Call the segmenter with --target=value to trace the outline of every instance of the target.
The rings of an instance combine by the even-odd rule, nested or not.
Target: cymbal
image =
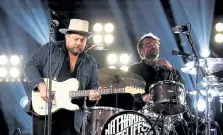
[[[213,96],[217,96],[221,94],[221,92],[219,90],[215,89],[212,89],[208,90],[208,94],[211,94]],[[194,95],[195,96],[197,92],[197,90],[189,90],[191,91],[186,91],[187,94]],[[206,96],[206,92],[207,90],[203,90],[205,89],[201,90],[200,89],[200,93],[204,96]]]
[[[98,70],[99,78],[99,86],[104,87],[109,87],[113,86],[117,87],[121,88],[119,87],[133,86],[138,87],[145,88],[146,84],[145,80],[141,77],[135,74],[130,72],[126,72],[119,69],[118,69],[103,68]]]
[[[206,74],[210,74],[221,71],[222,69],[223,71],[223,59],[221,58],[207,58],[205,59],[199,59],[200,65],[203,69]],[[181,68],[181,70],[182,72],[194,75],[198,72],[197,71],[195,65],[195,61],[191,61],[187,63]]]

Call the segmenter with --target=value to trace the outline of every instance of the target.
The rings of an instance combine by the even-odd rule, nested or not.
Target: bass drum
[[[94,106],[96,107],[88,108],[87,121],[87,122],[84,129],[86,134],[89,135],[100,135],[101,133],[102,128],[104,124],[110,117],[119,112],[123,110],[119,108],[108,107],[98,106]]]
[[[151,122],[147,117],[140,113],[133,111],[123,111],[114,115],[107,120],[103,127],[101,135],[137,135],[141,134],[152,135],[158,135],[158,131],[156,126],[153,126]]]

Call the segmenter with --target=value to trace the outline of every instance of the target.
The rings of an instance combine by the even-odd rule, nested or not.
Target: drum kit
[[[186,128],[183,128],[184,134],[194,134],[193,131],[189,133],[190,128],[187,122],[184,117],[184,113],[190,112],[186,102],[186,94],[194,95],[198,92],[207,99],[209,106],[207,106],[206,114],[206,118],[200,118],[200,122],[204,124],[211,121],[210,115],[211,108],[210,103],[214,96],[219,96],[221,101],[223,101],[223,91],[221,91],[223,84],[223,82],[212,74],[222,70],[223,70],[223,59],[217,58],[209,58],[205,59],[200,59],[200,64],[207,76],[203,77],[203,82],[206,82],[207,90],[191,91],[186,91],[183,84],[179,82],[170,80],[166,80],[157,82],[151,85],[149,89],[152,99],[150,103],[146,103],[144,107],[139,110],[135,111],[131,110],[124,110],[119,108],[100,106],[88,107],[85,109],[84,120],[85,125],[84,130],[84,135],[161,135],[178,134],[175,129],[175,125],[181,124]],[[116,69],[102,68],[104,69],[99,69],[99,83],[101,87],[122,87],[129,86],[141,87],[145,88],[146,84],[144,80],[139,76],[133,73],[123,71]],[[196,68],[194,68],[194,62],[190,62],[186,64],[180,69],[185,73],[193,75],[197,74]],[[195,116],[191,114],[193,118]],[[202,135],[204,133],[198,133]]]

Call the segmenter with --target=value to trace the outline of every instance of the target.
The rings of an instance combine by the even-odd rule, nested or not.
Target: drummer
[[[150,93],[148,92],[150,85],[158,81],[168,80],[172,80],[182,82],[180,83],[185,84],[184,80],[176,68],[171,65],[167,60],[159,59],[158,60],[160,45],[160,39],[152,33],[148,33],[148,34],[143,35],[138,42],[137,47],[138,52],[141,58],[141,61],[132,65],[129,67],[129,71],[137,74],[143,78],[146,82],[146,89],[145,87],[146,93]],[[134,109],[138,110],[139,109],[144,105],[144,102],[149,103],[151,96],[148,94],[144,94],[146,95],[136,95]]]

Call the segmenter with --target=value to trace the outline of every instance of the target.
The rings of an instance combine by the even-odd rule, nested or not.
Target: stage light
[[[201,85],[204,87],[208,86],[208,83],[203,81]]]
[[[215,42],[219,43],[223,43],[223,34],[216,34],[215,37]]]
[[[126,72],[128,71],[128,66],[124,66],[120,67],[120,69]]]
[[[0,68],[0,76],[1,78],[6,77],[8,73],[6,69],[7,68],[1,67]]]
[[[0,65],[6,65],[8,63],[8,59],[7,56],[3,55],[0,55]]]
[[[16,55],[12,55],[14,56],[11,56],[10,61],[12,65],[18,65],[20,62],[20,57]]]
[[[95,44],[103,43],[102,42],[103,40],[102,35],[98,34],[96,35],[95,35],[93,39]]]
[[[196,103],[198,111],[203,112],[205,110],[206,106],[205,100],[203,98],[199,97],[197,104]],[[196,109],[195,103],[194,106]],[[196,102],[196,101],[195,100],[195,102]]]
[[[200,53],[201,57],[205,58],[209,57],[211,52],[209,51],[211,50],[205,49],[201,49],[202,51]]]
[[[12,78],[13,77],[14,78],[19,77],[20,73],[18,69],[14,67],[15,68],[11,68],[9,72]]]
[[[111,63],[111,65],[116,63],[117,61],[117,55],[115,54],[110,54],[107,56],[107,60],[110,65]]]
[[[103,28],[103,27],[101,23],[97,23],[93,26],[93,30],[97,33],[102,32]]]
[[[221,32],[223,31],[223,23],[217,23],[215,26],[216,31]]]
[[[116,67],[114,66],[109,66],[110,69],[116,69]]]
[[[130,59],[129,55],[127,54],[121,54],[120,57],[120,62],[123,64],[128,64],[128,63]]]
[[[107,33],[110,33],[114,31],[114,27],[113,24],[109,23],[106,23],[104,27],[104,31]]]
[[[104,42],[107,44],[111,44],[114,40],[114,39],[113,35],[109,34],[108,34],[104,36]]]

